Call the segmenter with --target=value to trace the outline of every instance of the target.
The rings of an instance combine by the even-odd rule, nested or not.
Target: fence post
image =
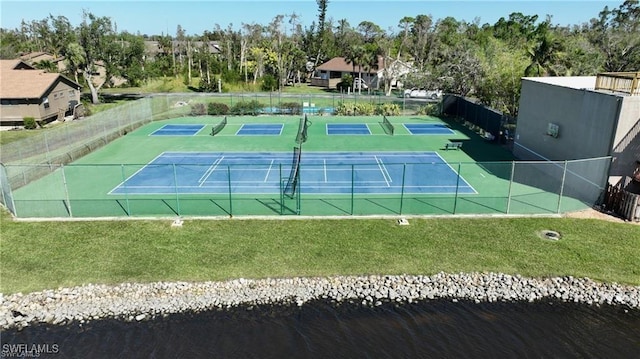
[[[124,168],[124,164],[121,164],[121,171],[122,181],[125,192],[126,214],[127,213],[128,216],[131,216],[130,206],[128,192],[126,182],[125,172]]]
[[[175,162],[173,165],[172,163],[173,169],[174,179],[174,183],[176,198],[176,205],[177,215],[179,216],[181,215],[180,206],[179,194],[178,187],[177,174]]]
[[[353,215],[354,211],[354,164],[351,164],[351,213],[349,214]]]
[[[512,187],[514,175],[515,167],[515,161],[512,161],[511,171],[509,184],[508,191],[508,199],[507,203],[506,214],[509,214],[510,212],[510,207],[512,191]]]
[[[43,132],[44,136],[46,152],[46,158],[49,165],[51,171],[51,164],[49,148],[48,140],[47,136],[47,132]]]
[[[231,182],[231,178],[230,165],[227,165],[228,183],[229,203],[229,216],[232,217],[233,215],[232,203]]]
[[[70,217],[73,217],[72,211],[69,194],[66,178],[64,169],[64,165],[61,164],[61,171],[65,193],[65,199],[67,203],[68,212]]]
[[[404,195],[405,179],[406,167],[406,163],[403,163],[402,179],[401,186],[400,205],[399,214],[402,215],[403,209],[403,199]]]
[[[566,174],[568,161],[566,160],[565,159],[564,164],[563,173],[560,191],[559,195],[557,212],[558,214],[561,213],[561,206],[562,198],[564,190]]]
[[[458,166],[458,168],[456,181],[456,185],[454,203],[453,213],[454,215],[456,214],[457,206],[458,192],[459,188],[460,174],[461,168],[461,164],[459,161]]]

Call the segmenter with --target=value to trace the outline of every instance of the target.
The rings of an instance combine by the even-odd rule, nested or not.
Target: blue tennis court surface
[[[347,194],[352,192],[360,194],[399,194],[404,186],[404,193],[432,194],[475,193],[477,192],[448,164],[435,152],[304,152],[301,157],[299,189],[304,194]],[[165,152],[130,176],[109,193],[114,194],[135,194],[139,195],[175,193],[213,194],[218,193],[261,194],[279,194],[291,171],[293,156],[290,152]]]
[[[261,136],[279,136],[281,133],[283,128],[283,124],[243,124],[240,129],[236,133],[236,135]]]
[[[326,125],[326,131],[327,135],[370,135],[371,133],[367,125],[368,124],[334,124],[330,123]]]
[[[167,124],[150,134],[152,136],[192,136],[198,133],[205,126],[200,124]]]
[[[413,135],[433,135],[450,134],[454,134],[454,131],[449,128],[445,125],[441,124],[436,124],[414,123],[407,123],[403,126]]]

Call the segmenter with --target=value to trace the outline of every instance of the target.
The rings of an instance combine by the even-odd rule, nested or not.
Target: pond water
[[[113,320],[107,320],[61,327],[39,326],[2,332],[2,357],[25,357],[25,350],[40,350],[40,358],[308,358],[637,358],[640,351],[640,311],[608,306],[601,307],[555,302],[525,303],[488,303],[456,302],[442,300],[400,305],[387,303],[372,308],[353,304],[336,305],[324,302],[307,303],[301,307],[265,307],[239,308],[231,311],[174,315],[149,321],[132,323]],[[16,355],[22,349],[22,356]]]

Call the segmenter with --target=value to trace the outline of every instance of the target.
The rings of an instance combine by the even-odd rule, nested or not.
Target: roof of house
[[[14,60],[0,60],[0,71],[1,75],[0,86],[0,98],[5,99],[19,99],[40,98],[45,95],[50,88],[59,81],[65,82],[76,89],[82,87],[73,81],[58,73],[48,73],[44,71],[35,69],[21,60],[16,59]]]
[[[20,57],[20,59],[28,63],[34,63],[42,61],[50,61],[56,63],[64,60],[64,56],[57,57],[45,52],[30,52],[28,53],[23,53]]]
[[[195,49],[199,49],[206,45],[210,54],[215,54],[221,53],[221,49],[219,43],[216,41],[192,41],[191,46]],[[145,49],[148,54],[155,55],[162,53],[164,53],[159,41],[151,40],[144,41]],[[187,42],[185,41],[172,40],[172,46],[177,53],[179,48],[187,48]]]
[[[348,63],[344,57],[335,57],[317,67],[317,70],[331,71],[348,72],[354,72],[354,66],[352,63]],[[376,74],[379,70],[384,68],[382,57],[378,57],[378,63],[377,68],[373,68],[368,71],[369,73]],[[367,73],[363,65],[362,70],[363,73]],[[355,68],[358,72],[358,68],[357,64]]]

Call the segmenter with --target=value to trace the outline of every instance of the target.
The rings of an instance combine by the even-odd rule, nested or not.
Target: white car
[[[442,91],[440,90],[433,90],[417,89],[413,88],[415,89],[408,89],[404,91],[404,97],[407,98],[413,98],[430,99],[434,100],[438,99],[442,97]]]
[[[368,89],[368,86],[365,80],[360,78],[355,78],[354,80],[354,84],[353,88],[356,89]]]

